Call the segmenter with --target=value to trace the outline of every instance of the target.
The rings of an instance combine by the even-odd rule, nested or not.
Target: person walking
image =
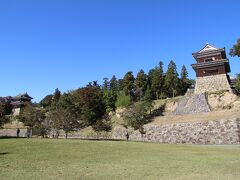
[[[17,130],[17,137],[19,137],[20,131],[19,127]]]
[[[26,131],[26,134],[27,138],[30,138],[30,128],[28,127]]]
[[[126,139],[128,142],[129,138],[129,133],[127,131],[126,135]]]

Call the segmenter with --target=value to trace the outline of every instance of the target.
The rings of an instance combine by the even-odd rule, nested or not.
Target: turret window
[[[210,69],[203,71],[203,72],[205,76],[208,76],[215,75],[219,74],[219,70],[217,69]]]
[[[213,61],[213,58],[207,58],[209,59],[205,59],[204,62],[209,62]]]

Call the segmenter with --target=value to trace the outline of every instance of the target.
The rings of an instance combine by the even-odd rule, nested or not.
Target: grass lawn
[[[117,179],[145,179],[149,180],[166,179],[180,179],[184,180],[201,179],[240,179],[240,146],[211,146],[189,145],[174,145],[134,142],[110,141],[92,141],[70,140],[30,139],[0,139],[0,180],[11,179],[68,179],[94,179],[98,180]]]

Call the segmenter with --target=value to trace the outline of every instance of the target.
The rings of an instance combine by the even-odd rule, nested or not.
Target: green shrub
[[[129,107],[131,103],[131,99],[129,95],[119,94],[121,95],[118,95],[116,103],[116,107]]]
[[[237,78],[236,87],[237,92],[240,93],[240,74],[237,74]]]

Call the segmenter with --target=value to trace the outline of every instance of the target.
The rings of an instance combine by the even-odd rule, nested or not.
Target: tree
[[[96,123],[92,125],[92,127],[95,132],[99,132],[103,131],[107,132],[111,131],[112,127],[111,121],[110,120],[108,116],[106,116],[104,117],[96,122]]]
[[[78,127],[80,127],[76,124],[78,124],[78,122],[76,118],[75,114],[72,114],[69,109],[66,109],[60,106],[58,106],[55,110],[51,112],[49,116],[51,120],[52,127],[58,131],[62,129],[65,133],[65,137],[67,140],[68,136],[68,133],[74,130]]]
[[[105,115],[106,109],[106,108],[103,97],[103,93],[99,86],[88,86],[87,87],[81,88],[73,92],[74,102],[77,107],[80,111],[80,119],[84,122],[86,126],[91,126],[93,125]]]
[[[34,134],[39,135],[37,136],[42,136],[43,138],[48,135],[51,130],[51,125],[49,119],[46,117],[44,112],[42,110],[43,115],[42,113],[44,119],[42,119],[42,121],[38,123],[35,124],[34,129]]]
[[[236,89],[239,95],[240,93],[240,74],[238,74],[237,77],[236,85]]]
[[[37,135],[39,135],[43,136],[47,134],[47,130],[43,123],[44,122],[46,117],[44,111],[43,113],[42,109],[35,108],[31,103],[26,102],[23,110],[19,116],[19,120],[24,123],[25,126],[28,126],[32,131],[34,128],[35,132],[33,132]]]
[[[158,68],[156,67],[153,72],[152,77],[151,90],[152,90],[154,94],[156,99],[158,99],[159,94],[160,90],[160,74]]]
[[[46,96],[40,101],[40,104],[43,108],[50,107],[52,103],[54,95],[51,94]]]
[[[145,107],[143,103],[137,103],[131,106],[131,107],[127,109],[123,116],[124,122],[124,126],[127,127],[131,127],[135,130],[137,130],[141,133],[142,139],[145,132],[143,126],[145,124],[149,122],[150,122],[150,117],[147,112],[147,108]]]
[[[12,109],[11,100],[7,98],[1,101],[0,102],[0,127],[1,129],[2,125],[8,123],[9,121],[8,114],[9,116],[12,112]]]
[[[147,85],[147,76],[142,69],[138,72],[135,82],[136,87],[136,91],[139,93],[137,95],[139,100],[141,100],[145,91],[146,91]]]
[[[110,81],[110,90],[114,91],[115,92],[119,91],[118,90],[118,81],[115,75],[114,74]]]
[[[230,56],[236,56],[240,57],[240,38],[236,41],[238,42],[234,45],[233,46],[230,50],[230,54],[229,52]]]
[[[4,121],[4,110],[3,105],[0,101],[0,127],[3,125]]]
[[[148,78],[148,85],[151,89],[152,85],[153,73],[155,69],[156,68],[152,69],[149,70],[147,78]]]
[[[189,87],[190,89],[191,85],[191,81],[192,80],[188,79],[188,73],[186,68],[185,65],[183,65],[181,71],[180,86],[181,95],[184,95],[187,91]]]
[[[174,61],[171,60],[168,66],[168,69],[166,73],[164,85],[165,89],[165,92],[168,96],[173,97],[177,94],[179,90],[178,87],[179,89],[178,75],[176,65],[174,62]]]
[[[51,105],[51,109],[54,110],[56,107],[59,100],[61,96],[61,91],[57,88],[54,93],[53,96]]]
[[[124,83],[123,79],[119,79],[118,82],[118,90],[119,92],[124,90]]]
[[[125,95],[130,95],[131,97],[131,92],[133,91],[135,87],[134,84],[135,79],[132,72],[127,72],[125,76],[124,75],[123,84],[123,88]]]
[[[3,124],[7,123],[7,118],[5,116],[5,112],[4,114],[5,110],[4,105],[1,101],[0,103],[0,126],[1,128]]]
[[[115,106],[116,101],[117,99],[117,95],[115,91],[111,90],[104,90],[103,95],[104,102],[106,107],[106,111],[109,112],[114,111],[116,107]]]
[[[53,111],[51,111],[49,116],[51,121],[52,127],[58,131],[62,129],[65,133],[65,138],[67,139],[69,131],[70,132],[85,127],[85,125],[83,121],[81,120],[80,115],[80,108],[74,103],[75,101],[75,96],[72,94],[75,92],[71,92],[67,93],[64,93],[60,98],[57,105],[55,110]]]
[[[110,84],[109,79],[105,77],[104,79],[103,77],[103,83],[102,88],[105,90],[109,90],[110,88]]]
[[[163,92],[163,86],[164,82],[163,73],[163,63],[164,62],[160,61],[159,66],[152,70],[152,77],[151,90],[154,92],[156,99],[159,99],[159,95]]]
[[[57,88],[54,93],[53,98],[54,101],[58,101],[60,99],[61,95],[61,91]]]
[[[25,102],[24,107],[19,116],[19,120],[26,126],[30,127],[30,129],[32,129],[36,123],[36,121],[39,121],[37,112],[36,111],[36,110],[30,102]]]
[[[148,87],[145,93],[143,100],[143,102],[142,102],[145,108],[150,111],[150,115],[151,115],[151,111],[153,107],[154,102],[152,97],[152,93],[149,87]]]
[[[163,63],[161,60],[159,63],[159,70],[160,84],[159,88],[160,87],[161,96],[162,96],[164,89],[164,74],[163,67]]]

